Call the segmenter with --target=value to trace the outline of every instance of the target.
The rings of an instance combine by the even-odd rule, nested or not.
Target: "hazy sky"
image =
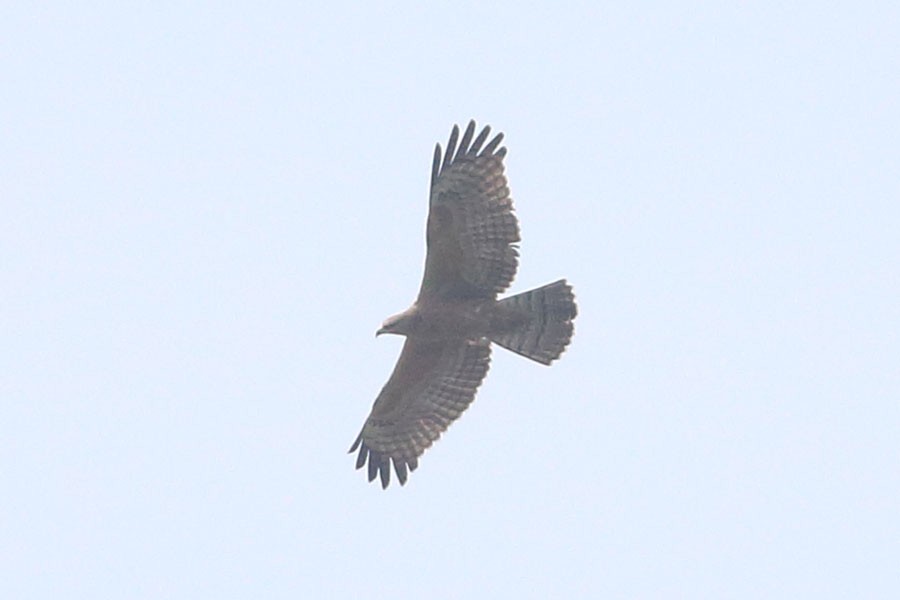
[[[900,598],[900,10],[894,2],[832,3],[561,3],[526,9],[523,3],[246,3],[8,4],[0,18],[0,598],[462,598]],[[398,355],[402,339],[373,336],[384,317],[407,308],[418,288],[423,260],[427,191],[433,145],[472,117],[506,134],[507,172],[523,236],[516,292],[566,276],[574,286],[580,310],[573,345],[551,369],[495,348],[492,370],[471,408],[426,455],[405,487],[370,485],[347,452]]]

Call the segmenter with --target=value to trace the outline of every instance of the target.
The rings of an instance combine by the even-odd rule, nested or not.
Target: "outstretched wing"
[[[422,341],[414,338],[408,338],[390,378],[380,393],[360,434],[350,449],[351,453],[359,449],[356,467],[361,468],[368,460],[368,478],[371,482],[379,474],[383,489],[389,485],[392,462],[401,485],[406,482],[408,471],[416,470],[418,458],[470,405],[489,368],[490,346],[487,340]]]
[[[518,258],[516,243],[520,239],[517,219],[514,215],[503,163],[507,148],[499,147],[504,134],[498,134],[484,147],[491,129],[487,125],[473,141],[475,125],[474,119],[468,125],[460,141],[458,127],[454,126],[443,158],[440,145],[436,145],[433,164],[427,234],[427,252],[424,276],[419,295],[419,302],[434,299],[494,298],[508,287],[516,273]]]

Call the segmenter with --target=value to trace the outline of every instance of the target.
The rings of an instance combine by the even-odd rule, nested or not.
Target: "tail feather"
[[[564,279],[502,300],[497,304],[501,311],[513,313],[519,317],[516,326],[491,336],[492,341],[509,350],[543,364],[548,365],[560,356],[570,342],[573,332],[573,320],[577,314],[577,310],[572,289]]]

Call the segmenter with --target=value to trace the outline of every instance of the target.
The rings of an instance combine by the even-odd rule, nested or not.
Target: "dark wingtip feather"
[[[381,462],[380,469],[380,476],[382,489],[386,489],[390,482],[390,462],[386,459]]]
[[[455,159],[458,159],[467,155],[469,146],[473,136],[476,124],[473,118],[469,123],[464,133],[457,152]]]
[[[359,454],[357,458],[356,465],[356,469],[360,469],[365,463],[369,453],[367,446],[363,445],[360,449]]]
[[[491,155],[503,140],[504,135],[502,132],[497,134],[483,150],[482,155]]]
[[[488,124],[478,135],[472,144],[471,148],[469,150],[468,155],[473,156],[477,155],[481,149],[482,145],[489,135],[491,130],[490,126]]]
[[[432,170],[432,178],[431,182],[433,186],[439,174],[441,163],[441,147],[438,142],[435,147]]]
[[[365,444],[362,433],[360,433],[350,450],[351,453],[358,449],[358,455],[356,461],[356,469],[360,469],[367,464],[367,473],[369,483],[379,478],[383,489],[388,488],[391,477],[391,464],[393,466],[400,484],[404,486],[408,478],[408,473],[415,470],[419,464],[416,458],[406,459],[391,457],[374,450]]]
[[[447,167],[452,162],[456,148],[459,135],[459,127],[455,124],[452,129],[450,137],[448,141],[447,149],[444,155],[443,167]]]
[[[399,483],[403,486],[406,482],[407,478],[407,467],[406,462],[402,459],[393,458],[394,469],[395,469]]]
[[[506,154],[506,147],[500,147],[504,135],[501,131],[482,149],[491,132],[491,127],[487,124],[476,137],[472,140],[477,124],[473,118],[468,123],[461,139],[459,138],[460,130],[458,125],[453,126],[446,148],[446,152],[442,152],[441,144],[436,144],[433,158],[431,183],[432,187],[443,171],[456,161],[465,158],[494,155],[502,159]]]
[[[380,456],[375,453],[370,453],[368,467],[368,481],[371,482],[376,478],[378,472],[378,468],[380,460]]]

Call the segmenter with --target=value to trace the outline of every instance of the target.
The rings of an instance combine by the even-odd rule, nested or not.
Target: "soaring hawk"
[[[391,463],[401,484],[406,483],[408,472],[416,469],[420,455],[467,409],[489,368],[491,342],[547,366],[559,357],[571,340],[576,309],[572,288],[563,280],[497,301],[497,295],[507,289],[517,272],[519,231],[504,173],[505,147],[501,147],[502,132],[485,144],[491,130],[487,125],[473,140],[476,124],[472,120],[459,140],[459,128],[454,125],[444,154],[437,143],[433,160],[427,229],[427,252],[423,279],[417,299],[409,309],[386,320],[376,334],[389,333],[407,336],[393,373],[381,391],[350,453],[358,450],[357,469],[368,463],[369,482],[379,476],[383,489],[390,483]]]

